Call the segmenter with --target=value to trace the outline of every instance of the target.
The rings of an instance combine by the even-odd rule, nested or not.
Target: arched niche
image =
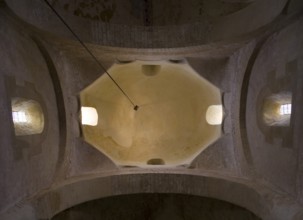
[[[41,106],[38,102],[34,100],[17,97],[13,97],[11,101],[12,111],[12,117],[16,136],[20,136],[38,134],[42,133],[44,128],[44,115]]]
[[[266,125],[271,126],[289,126],[290,122],[291,114],[291,104],[292,96],[290,92],[282,92],[280,93],[271,95],[265,99],[263,107],[263,120]]]

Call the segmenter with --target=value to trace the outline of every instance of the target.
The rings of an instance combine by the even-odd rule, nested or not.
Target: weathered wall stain
[[[94,0],[82,1],[84,0],[79,1],[75,0],[74,3],[63,3],[63,7],[65,11],[72,12],[75,16],[82,17],[87,19],[96,20],[100,20],[104,22],[110,22],[116,11],[116,7],[117,7],[115,0]]]
[[[76,0],[72,1],[64,0],[53,0],[52,5],[56,7],[62,8],[66,11],[71,13],[76,16],[92,20],[99,20],[105,22],[113,22],[113,18],[115,15],[115,22],[119,23],[129,19],[135,19],[144,26],[163,25],[178,24],[196,22],[215,17],[222,17],[241,10],[249,5],[251,3],[227,2],[220,0],[161,0],[163,1],[155,0],[130,0],[126,1],[118,0]]]

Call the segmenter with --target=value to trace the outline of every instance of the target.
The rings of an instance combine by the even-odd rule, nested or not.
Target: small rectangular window
[[[282,104],[280,107],[280,115],[290,115],[291,113],[291,104]]]
[[[98,123],[98,114],[96,109],[92,107],[81,107],[81,121],[82,125],[96,126]]]
[[[27,121],[26,118],[25,112],[19,111],[14,111],[16,112],[12,112],[13,120],[15,122],[25,122]]]

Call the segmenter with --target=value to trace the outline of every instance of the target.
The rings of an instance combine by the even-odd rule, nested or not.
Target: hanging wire
[[[72,29],[63,18],[53,7],[48,1],[49,0],[44,0],[45,2],[51,9],[61,21],[66,27],[73,35],[87,52],[95,61],[99,66],[108,76],[129,101],[133,106],[135,111],[139,110],[139,106],[134,104],[134,103],[131,99],[126,93],[112,77],[100,62],[96,57],[89,49],[80,38]]]

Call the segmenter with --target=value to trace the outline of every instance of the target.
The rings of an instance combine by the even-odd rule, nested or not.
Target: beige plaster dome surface
[[[186,63],[175,63],[167,61],[155,62],[136,61],[130,63],[114,64],[108,71],[135,104],[140,107],[136,112],[133,106],[106,74],[102,76],[81,92],[81,105],[95,108],[98,115],[98,124],[94,126],[82,125],[83,136],[85,140],[108,156],[118,165],[145,166],[150,164],[171,166],[188,164],[203,150],[218,138],[221,133],[221,124],[211,125],[206,121],[206,113],[209,107],[215,105],[221,105],[221,95],[218,89],[200,76]]]

